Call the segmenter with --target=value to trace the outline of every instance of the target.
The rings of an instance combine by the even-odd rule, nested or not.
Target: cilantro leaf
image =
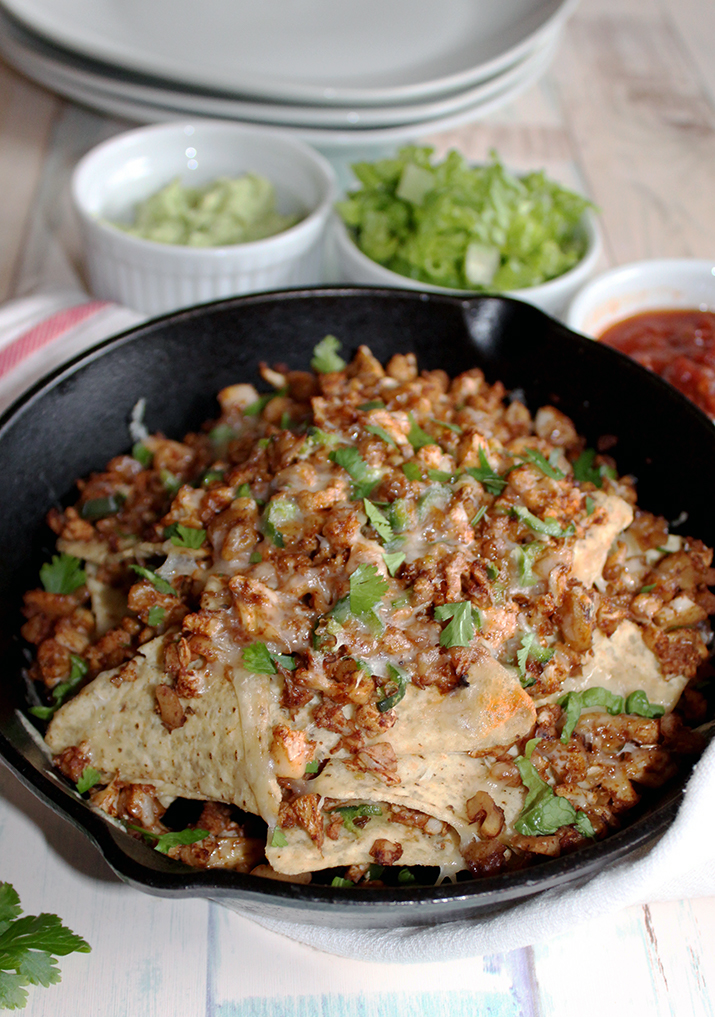
[[[285,547],[285,538],[281,528],[286,524],[297,519],[299,512],[297,503],[290,497],[279,496],[272,499],[267,506],[263,515],[262,522],[263,532],[271,539],[275,546],[281,548]]]
[[[86,583],[86,573],[81,567],[81,560],[69,554],[63,554],[53,556],[50,563],[44,563],[39,570],[40,580],[45,590],[50,593],[69,595]]]
[[[388,542],[392,540],[394,536],[391,524],[387,518],[373,502],[364,497],[363,502],[365,511],[371,524],[383,541]]]
[[[514,554],[517,561],[520,581],[523,586],[529,586],[538,583],[538,577],[532,572],[534,563],[546,548],[545,544],[535,541],[530,543],[522,545],[514,549]]]
[[[180,523],[173,523],[164,529],[164,539],[170,538],[172,543],[176,546],[197,549],[203,544],[207,532],[203,529],[185,526]]]
[[[357,410],[364,412],[368,412],[374,409],[381,409],[385,408],[385,403],[379,399],[370,400],[362,404],[358,405]]]
[[[100,772],[89,766],[84,768],[80,777],[76,784],[78,793],[83,794],[102,781]]]
[[[144,567],[132,563],[129,567],[141,577],[149,582],[156,588],[159,593],[176,597],[177,595],[176,591],[170,583],[154,571]]]
[[[433,469],[428,469],[427,473],[430,480],[434,481],[434,482],[446,485],[453,483],[457,477],[449,472]]]
[[[167,493],[173,498],[178,492],[182,484],[181,479],[167,469],[162,469],[160,472],[160,478],[163,486]]]
[[[402,470],[408,480],[413,481],[420,481],[422,478],[422,472],[418,464],[412,460],[410,460],[402,464]]]
[[[575,528],[572,522],[563,530],[557,520],[551,517],[547,517],[543,520],[534,515],[524,506],[512,506],[511,513],[535,532],[542,533],[550,536],[563,538],[571,536],[575,533]]]
[[[273,832],[270,846],[278,848],[287,846],[288,840],[280,827],[276,827]]]
[[[626,699],[602,687],[593,687],[580,692],[571,691],[557,701],[565,712],[565,721],[560,738],[564,744],[569,740],[584,708],[591,707],[601,707],[612,715],[628,713],[650,718],[661,717],[666,710],[661,704],[650,704],[646,693],[642,690],[633,691]]]
[[[315,774],[319,771],[320,765],[319,761],[314,760],[307,763],[305,767],[305,773]]]
[[[25,1007],[28,996],[25,985],[40,985],[47,987],[61,980],[56,958],[74,952],[88,953],[91,949],[88,943],[63,925],[56,915],[43,913],[37,916],[28,915],[21,917],[22,911],[17,893],[9,883],[0,883],[0,1008],[17,1009]]]
[[[311,360],[311,367],[318,373],[328,373],[343,370],[346,366],[346,362],[340,357],[338,353],[342,345],[338,339],[332,335],[326,335],[315,347],[313,351],[313,356]]]
[[[437,445],[438,441],[422,429],[415,421],[411,412],[408,416],[411,426],[407,436],[408,440],[416,451],[423,447],[430,445]]]
[[[223,482],[225,477],[225,472],[217,469],[209,469],[201,477],[199,486],[205,488],[209,487],[212,483],[219,482]]]
[[[517,663],[521,682],[525,688],[534,683],[534,679],[527,675],[526,667],[529,657],[540,663],[546,663],[551,659],[554,653],[553,649],[541,646],[536,640],[536,635],[532,632],[528,632],[522,637],[521,644],[521,648],[517,653]]]
[[[209,831],[201,829],[186,829],[179,831],[171,831],[161,834],[157,834],[142,827],[126,822],[127,827],[138,832],[146,839],[152,842],[155,850],[163,854],[168,854],[169,850],[175,846],[188,845],[199,842],[210,836]]]
[[[332,880],[330,885],[334,888],[344,888],[349,889],[355,886],[354,882],[346,878],[338,876],[334,876]]]
[[[398,883],[402,885],[413,885],[416,881],[416,877],[409,868],[403,867],[398,873]]]
[[[365,426],[365,430],[375,435],[383,440],[384,442],[393,447],[397,447],[397,444],[390,434],[382,427],[379,425],[369,424]]]
[[[402,667],[388,663],[387,667],[388,675],[388,681],[384,690],[387,694],[382,699],[377,702],[377,709],[383,713],[391,709],[404,698],[406,688],[409,683],[409,675]],[[389,691],[394,688],[396,691]]]
[[[355,806],[349,806],[339,807],[333,810],[341,815],[345,829],[357,835],[360,833],[360,829],[354,825],[354,820],[358,818],[382,815],[382,810],[379,805],[371,804],[363,804]]]
[[[537,738],[527,744],[526,755],[515,758],[515,764],[528,793],[521,812],[514,825],[517,831],[525,836],[537,836],[553,834],[563,826],[575,825],[584,836],[594,836],[595,832],[587,816],[578,812],[568,799],[555,795],[553,788],[541,778],[530,758]]]
[[[280,654],[269,651],[265,643],[257,641],[243,648],[242,655],[242,662],[245,669],[252,673],[265,674],[277,674],[276,664],[288,670],[294,670],[296,666],[294,658],[290,655]]]
[[[491,467],[487,459],[484,449],[480,446],[478,451],[480,464],[480,467],[468,467],[463,471],[482,484],[487,491],[494,496],[500,495],[508,483],[506,477],[499,474]]]
[[[578,482],[582,483],[589,482],[598,488],[601,488],[603,482],[601,468],[594,466],[594,461],[596,454],[596,450],[592,448],[586,448],[572,464],[574,477]]]
[[[406,554],[399,552],[392,553],[384,552],[382,556],[386,567],[390,576],[394,577],[402,564],[406,558]]]
[[[153,605],[149,610],[147,616],[147,621],[148,625],[155,628],[159,626],[163,623],[166,613],[165,609],[158,605]]]
[[[595,502],[590,496],[586,496],[585,500],[585,504],[586,512],[589,516],[593,514],[595,510]]]
[[[351,446],[342,446],[329,453],[329,459],[344,469],[348,474],[353,482],[352,495],[353,500],[358,500],[368,497],[382,477],[381,471],[374,467],[369,466],[362,457],[357,449]]]
[[[70,674],[67,680],[54,686],[51,692],[52,704],[47,706],[35,706],[28,708],[31,714],[41,720],[49,720],[72,692],[81,682],[88,670],[88,666],[84,659],[74,654],[70,654],[71,667]]]
[[[433,417],[429,417],[430,421],[453,432],[454,433],[460,435],[463,433],[463,429],[459,425],[445,421]]]
[[[562,470],[549,460],[537,449],[526,448],[520,455],[523,462],[532,464],[538,467],[548,478],[559,480],[564,479],[565,475]]]
[[[359,616],[372,612],[389,587],[389,581],[379,574],[376,565],[360,564],[350,576],[350,583],[349,602],[352,613]]]
[[[450,620],[443,630],[440,636],[440,645],[445,647],[458,646],[468,646],[474,637],[476,627],[481,627],[481,620],[478,613],[468,601],[441,604],[434,609],[434,617],[439,621]]]

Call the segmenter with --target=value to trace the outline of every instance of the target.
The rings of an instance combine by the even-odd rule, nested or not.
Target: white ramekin
[[[336,194],[335,172],[325,158],[305,144],[281,132],[269,133],[229,122],[198,119],[190,122],[180,121],[146,127],[122,133],[95,147],[78,163],[72,178],[72,199],[82,227],[89,284],[94,295],[151,315],[238,294],[318,284],[323,281],[324,235]],[[235,177],[251,171],[267,178],[275,185],[279,212],[304,215],[298,224],[274,236],[245,244],[208,248],[162,244],[132,236],[111,225],[111,221],[129,221],[133,207],[178,177],[184,185],[201,186],[224,176]]]
[[[641,312],[653,309],[684,309],[715,310],[715,260],[676,258],[672,259],[653,259],[627,264],[600,274],[584,286],[574,298],[567,312],[566,323],[572,330],[597,338],[612,324]]]
[[[391,271],[366,256],[357,246],[339,215],[334,212],[329,227],[329,241],[340,282],[376,285],[449,294],[473,295],[474,291],[456,290],[417,281]],[[587,211],[582,218],[582,227],[587,238],[587,249],[581,261],[569,271],[558,277],[540,285],[506,292],[500,295],[514,297],[534,305],[557,318],[564,313],[574,295],[594,271],[602,248],[601,234],[595,217],[591,211]]]

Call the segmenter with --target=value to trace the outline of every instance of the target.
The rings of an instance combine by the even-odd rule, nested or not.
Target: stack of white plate
[[[508,101],[536,81],[552,61],[565,22],[579,0],[371,0],[11,0],[0,0],[0,54],[24,74],[70,99],[111,114],[146,123],[191,116],[224,118],[290,132],[321,149],[395,144],[475,120]]]

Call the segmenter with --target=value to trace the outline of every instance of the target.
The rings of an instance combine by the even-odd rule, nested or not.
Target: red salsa
[[[715,313],[696,309],[674,310],[659,309],[638,314],[612,325],[598,337],[600,341],[627,354],[644,366],[658,374],[692,400],[711,417],[715,419]]]

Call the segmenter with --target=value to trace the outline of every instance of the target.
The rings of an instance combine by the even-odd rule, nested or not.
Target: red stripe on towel
[[[12,370],[25,358],[42,348],[109,305],[109,301],[90,301],[84,304],[62,310],[49,317],[19,336],[0,351],[0,378]]]

